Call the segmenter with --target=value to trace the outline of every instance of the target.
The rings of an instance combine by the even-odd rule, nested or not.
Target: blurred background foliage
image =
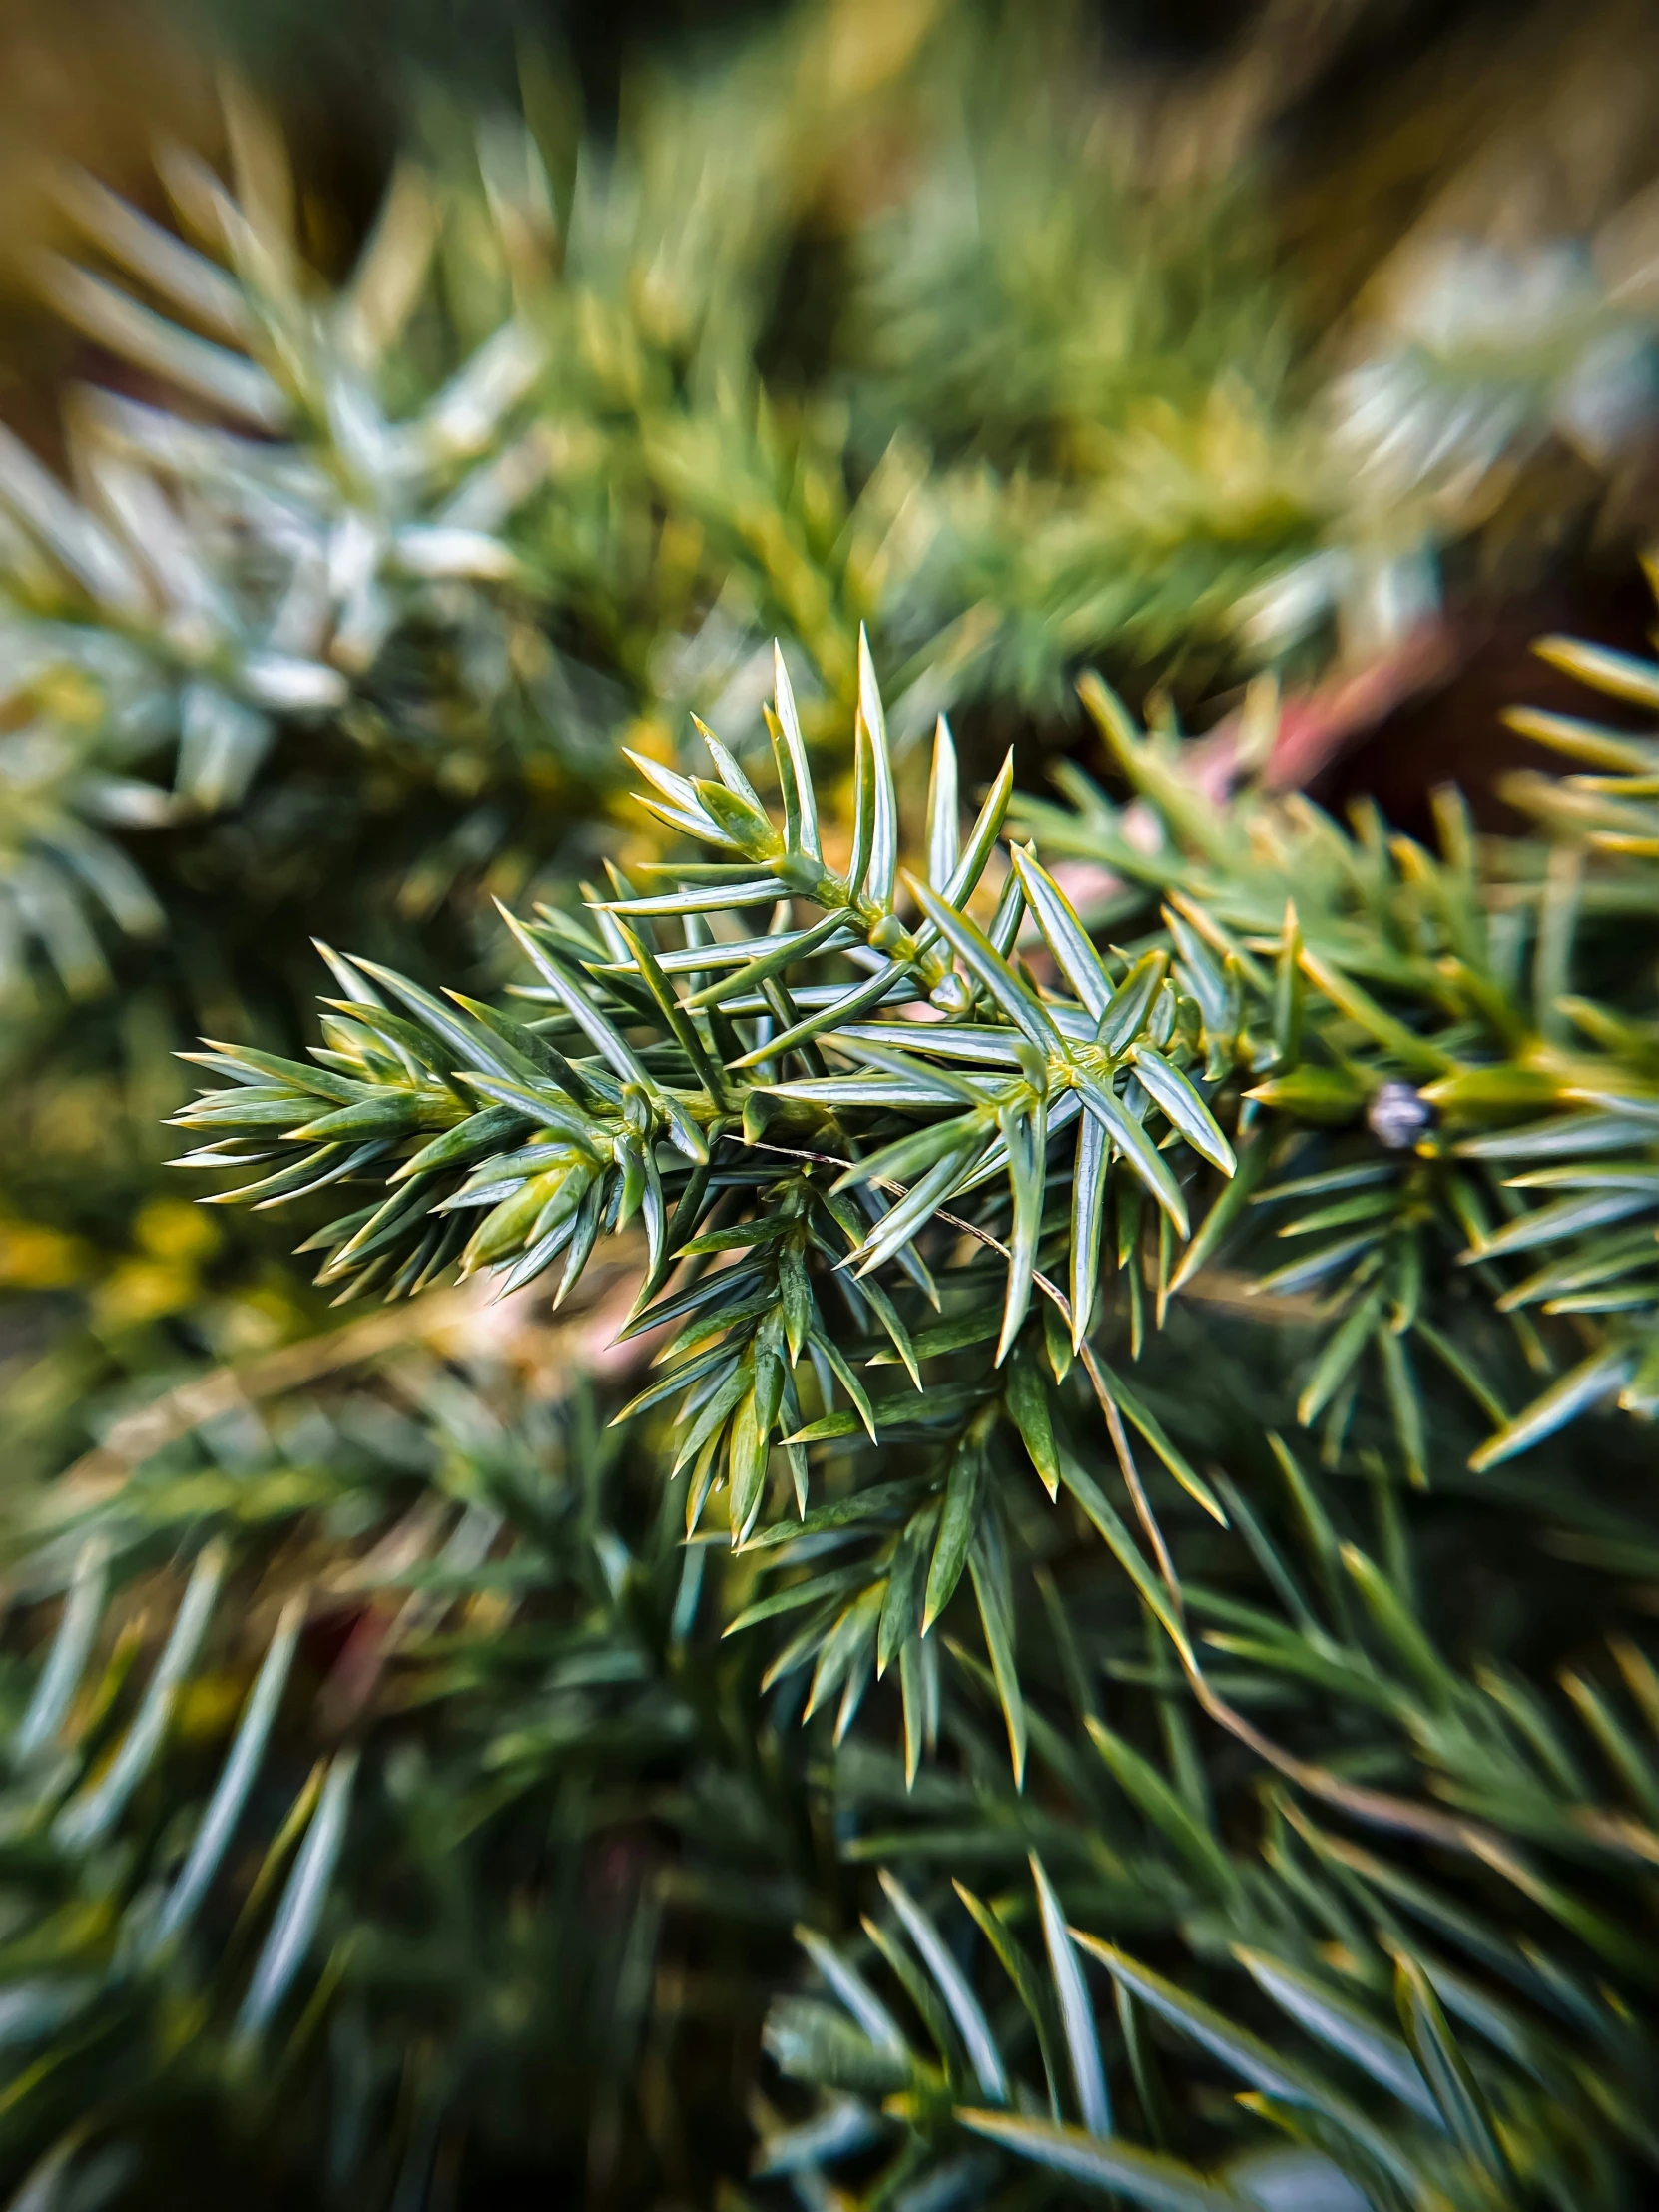
[[[404,6],[16,4],[0,28],[0,1356],[13,1518],[102,1508],[111,1676],[83,1694],[76,1753],[95,1776],[125,1675],[174,1602],[155,1594],[177,1543],[237,1529],[231,1615],[169,1747],[180,1772],[120,1880],[140,1893],[176,1855],[166,1818],[198,1801],[288,1591],[323,1564],[262,1813],[344,1786],[343,1741],[385,1749],[346,1863],[367,1965],[326,2035],[335,2076],[358,2084],[350,2141],[310,2090],[249,2072],[228,1984],[146,1986],[143,2028],[111,2010],[66,2057],[40,2204],[182,2200],[163,2142],[200,2146],[199,2188],[419,2205],[555,2186],[598,2203],[707,2203],[784,2124],[755,2083],[761,2017],[792,1966],[790,1923],[844,1919],[855,1884],[835,1846],[905,1799],[889,1765],[829,1761],[763,1698],[759,1661],[691,1635],[699,1597],[636,1431],[603,1444],[615,1303],[561,1322],[533,1290],[492,1311],[458,1293],[380,1325],[333,1314],[279,1221],[195,1204],[166,1164],[189,1079],[173,1055],[203,1033],[289,1052],[308,1039],[317,938],[477,991],[503,972],[492,900],[578,905],[584,884],[665,849],[627,785],[622,748],[678,762],[695,710],[741,753],[759,746],[779,637],[832,813],[847,816],[860,622],[880,669],[913,842],[934,715],[950,711],[974,793],[1011,742],[1028,791],[1061,759],[1101,765],[1072,683],[1089,666],[1218,763],[1261,739],[1245,687],[1267,673],[1283,697],[1268,781],[1336,801],[1375,788],[1406,822],[1452,769],[1493,824],[1492,769],[1533,757],[1494,709],[1564,697],[1518,650],[1542,626],[1636,644],[1647,613],[1629,581],[1659,517],[1659,20],[1633,0],[1513,8],[1400,0],[973,5],[965,0]],[[1550,1499],[1542,1570],[1521,1482],[1513,1536],[1455,1495],[1429,1516],[1423,1586],[1481,1548],[1454,1601],[1467,1641],[1521,1671],[1551,1666],[1597,1596],[1635,1472],[1613,1451],[1593,1497]],[[1128,1926],[1076,1775],[1031,1817],[957,1712],[959,1768],[923,1805],[941,1864],[1046,1857]],[[1224,1842],[1256,1802],[1242,1767],[1205,1794],[1163,1663],[1063,1546],[1054,1569]],[[95,1986],[118,1940],[96,1904],[25,1863],[63,1974]],[[1224,1444],[1258,1394],[1248,1336],[1191,1417]],[[487,1551],[544,1593],[527,1651],[493,1634]],[[453,1655],[397,1579],[436,1559],[466,1608]],[[26,1645],[70,1573],[65,1539],[13,1577]],[[258,1981],[286,1861],[277,1845],[245,1929],[218,1931]],[[1140,1890],[1156,1928],[1183,1922],[1192,1836]],[[834,2203],[813,2157],[784,2148],[805,2204]],[[527,1836],[552,1832],[568,1858],[529,1880]],[[1348,1940],[1325,1900],[1307,1948]],[[1326,1573],[1340,1538],[1303,1531]],[[1191,1342],[1160,1354],[1179,1388]]]

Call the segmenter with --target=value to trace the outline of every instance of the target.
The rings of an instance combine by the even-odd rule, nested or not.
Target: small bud
[[[1433,1121],[1432,1110],[1409,1083],[1396,1079],[1383,1082],[1372,1097],[1367,1110],[1367,1122],[1373,1134],[1383,1147],[1392,1150],[1409,1149]]]
[[[965,978],[953,972],[944,977],[930,994],[930,1004],[939,1012],[949,1017],[959,1017],[969,1012],[972,1005],[972,990]]]

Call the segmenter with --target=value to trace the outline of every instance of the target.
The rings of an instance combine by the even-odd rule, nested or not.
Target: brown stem
[[[1361,1821],[1478,1855],[1496,1865],[1505,1848],[1494,1831],[1420,1803],[1345,1782],[1326,1768],[1304,1760],[1268,1737],[1213,1689],[1184,1630],[1164,1624],[1199,1708],[1216,1724],[1301,1789]],[[1124,1476],[1179,1616],[1181,1602],[1172,1561],[1138,1477],[1119,1414],[1091,1347],[1085,1342],[1079,1354],[1102,1408]],[[935,1217],[1009,1259],[1007,1245],[984,1229],[940,1207]],[[1064,1293],[1038,1270],[1032,1278],[1070,1328],[1071,1308]],[[763,1143],[759,1148],[844,1170],[846,1163],[830,1155]],[[882,1187],[902,1195],[907,1187],[883,1180]]]

